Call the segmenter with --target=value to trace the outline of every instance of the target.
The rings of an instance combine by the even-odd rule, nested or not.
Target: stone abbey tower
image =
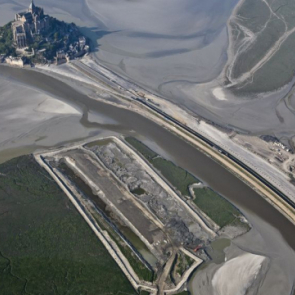
[[[44,9],[36,6],[35,5],[33,0],[32,1],[27,11],[18,13],[15,16],[15,20],[12,24],[13,35],[17,48],[24,48],[28,46],[32,40],[35,34],[39,34],[43,32],[48,30],[50,25],[50,18],[44,14]]]

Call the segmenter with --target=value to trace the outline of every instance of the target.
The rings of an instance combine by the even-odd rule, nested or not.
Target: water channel
[[[132,134],[151,142],[167,153],[175,163],[195,175],[229,200],[243,212],[253,226],[253,230],[243,238],[237,240],[237,244],[246,251],[257,253],[267,256],[271,259],[274,268],[269,272],[271,276],[264,284],[270,283],[275,284],[277,280],[285,280],[282,284],[290,286],[284,290],[290,290],[294,282],[295,264],[295,244],[294,225],[252,189],[213,160],[194,148],[192,146],[150,120],[134,112],[96,101],[78,92],[66,84],[53,78],[37,72],[5,67],[0,67],[0,75],[46,92],[64,101],[83,109],[84,114],[79,123],[88,129],[89,123],[86,114],[91,110],[115,120],[118,124],[97,124],[97,130],[107,130],[126,135]],[[278,272],[282,275],[276,279]],[[269,294],[276,294],[272,290]],[[94,124],[90,124],[92,129]]]

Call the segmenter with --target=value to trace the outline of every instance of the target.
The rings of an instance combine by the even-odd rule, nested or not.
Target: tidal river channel
[[[295,263],[295,257],[294,253],[295,247],[295,226],[253,190],[217,163],[178,137],[146,118],[134,112],[96,101],[78,92],[66,84],[53,78],[37,72],[5,67],[0,67],[0,76],[16,81],[21,84],[36,88],[62,100],[83,109],[83,115],[79,123],[86,128],[94,125],[89,123],[87,115],[89,111],[96,112],[114,120],[117,124],[97,124],[97,129],[113,131],[124,135],[133,134],[159,148],[177,164],[195,175],[229,200],[243,212],[253,226],[253,230],[242,238],[237,239],[237,245],[246,251],[263,255],[269,257],[272,265],[268,275],[263,284],[269,286],[264,288],[265,292],[272,289],[272,285],[281,284],[290,286],[289,291],[294,283]],[[276,294],[272,292],[268,294]]]

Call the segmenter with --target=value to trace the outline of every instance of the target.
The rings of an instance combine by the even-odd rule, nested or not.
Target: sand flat
[[[214,294],[219,295],[244,295],[251,286],[256,278],[259,272],[265,257],[259,255],[255,255],[250,253],[246,253],[242,255],[232,259],[228,261],[220,268],[216,272],[213,277],[212,284],[213,286]],[[232,282],[229,284],[229,280]]]

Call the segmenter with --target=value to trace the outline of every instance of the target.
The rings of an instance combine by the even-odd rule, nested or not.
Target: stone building
[[[18,48],[23,48],[27,46],[26,38],[26,34],[25,29],[23,25],[20,21],[19,21],[12,23],[13,34],[14,40],[16,43]]]
[[[10,57],[6,57],[5,60],[6,63],[12,65],[22,67],[24,66],[24,59],[22,58],[16,58]]]
[[[60,50],[56,52],[56,64],[59,64],[57,65],[67,62],[67,56],[64,50]]]
[[[17,13],[15,16],[15,20],[12,24],[12,27],[14,40],[18,48],[23,48],[27,46],[32,41],[35,34],[39,34],[43,31],[48,31],[50,24],[50,18],[44,14],[43,8],[35,6],[34,1],[32,0],[28,10],[24,12]]]
[[[79,44],[80,48],[84,48],[86,45],[86,38],[83,36],[79,38]]]

